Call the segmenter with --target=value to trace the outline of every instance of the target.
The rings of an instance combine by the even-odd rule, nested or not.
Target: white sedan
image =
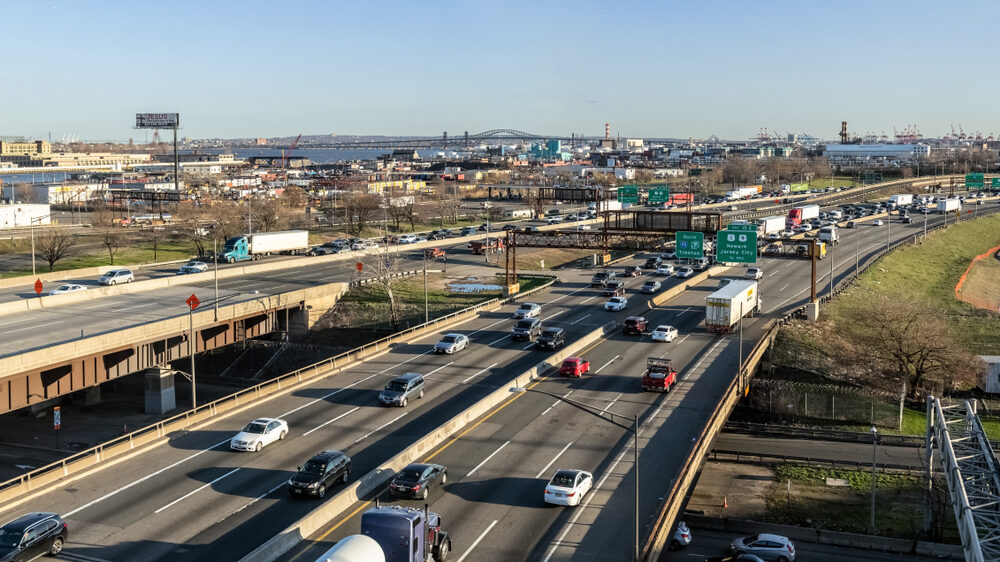
[[[538,317],[541,309],[540,305],[533,303],[522,303],[518,309],[514,313],[514,318],[520,319]]]
[[[586,224],[580,224],[582,225],[577,225],[576,230],[580,231],[583,230],[591,230],[591,226]]]
[[[880,219],[878,219],[873,222],[874,227],[875,226],[881,226],[883,225],[883,221]]]
[[[683,278],[688,278],[694,275],[694,270],[690,267],[683,267],[676,272],[676,277]]]
[[[675,270],[673,264],[664,264],[666,265],[661,265],[655,270],[655,275],[662,276],[668,276],[673,275]]]
[[[764,274],[762,269],[758,268],[748,268],[743,276],[748,279],[759,280],[763,277]]]
[[[548,224],[556,224],[562,222],[562,218],[557,216],[547,217],[546,222]]]
[[[568,470],[558,470],[547,485],[544,494],[544,501],[551,504],[571,506],[579,505],[583,497],[593,488],[593,474],[582,470],[572,469]]]
[[[651,334],[651,338],[655,341],[670,342],[678,336],[678,330],[674,327],[667,325],[658,325]]]
[[[230,446],[233,450],[258,452],[265,446],[276,441],[283,440],[286,436],[289,430],[287,422],[281,419],[269,418],[258,418],[248,424],[235,436],[230,440]]]
[[[608,311],[621,311],[625,309],[627,305],[628,300],[624,297],[613,297],[604,305],[604,309]]]
[[[434,347],[434,351],[437,353],[453,354],[468,347],[470,341],[468,337],[462,334],[451,333],[453,334],[446,334]]]
[[[87,287],[77,284],[64,284],[53,290],[49,292],[49,295],[55,295],[81,291],[87,290]]]
[[[192,260],[188,262],[179,268],[177,275],[199,273],[204,272],[208,270],[208,266],[205,262],[197,261]]]

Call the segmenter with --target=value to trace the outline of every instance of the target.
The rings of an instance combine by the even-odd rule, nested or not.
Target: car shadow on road
[[[481,503],[490,503],[515,507],[530,507],[542,508],[546,506],[543,500],[544,492],[549,475],[543,475],[543,478],[505,477],[450,483],[445,485],[446,491],[461,498],[466,501]]]
[[[328,403],[333,404],[357,406],[370,406],[379,405],[378,398],[380,390],[354,388],[348,389],[343,389],[338,392],[334,389],[324,388],[305,388],[293,392],[293,396],[314,399],[322,399]],[[392,378],[387,374],[384,380],[387,382]]]
[[[228,439],[233,437],[239,430],[228,431],[222,430],[178,430],[170,434],[168,441],[169,446],[175,449],[186,450],[204,450],[211,447],[216,450],[229,450]]]
[[[297,467],[289,466],[287,470],[279,469],[266,469],[247,466],[231,466],[225,465],[197,469],[187,472],[185,476],[195,482],[207,485],[216,493],[240,497],[255,498],[259,496],[262,488],[266,490],[291,477]],[[285,489],[279,489],[272,493],[277,494],[289,495]],[[183,509],[183,500],[177,504],[166,509],[176,508]],[[280,446],[280,441],[269,445],[265,450]],[[337,491],[336,487],[332,486],[331,492]],[[251,455],[255,453],[245,453]]]

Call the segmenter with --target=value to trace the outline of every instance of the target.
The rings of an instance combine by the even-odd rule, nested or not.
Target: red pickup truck
[[[668,392],[677,380],[677,371],[671,367],[671,360],[651,357],[647,359],[647,368],[641,379],[641,386],[643,391]]]

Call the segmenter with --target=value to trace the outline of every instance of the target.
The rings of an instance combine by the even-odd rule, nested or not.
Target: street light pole
[[[833,246],[834,246],[832,240],[829,244],[828,257],[830,260],[830,268],[829,297],[831,300],[833,296],[834,284],[834,258],[832,254]]]
[[[639,562],[639,444],[638,440],[639,432],[638,414],[634,414],[634,423],[633,427],[634,439],[634,475],[635,479],[634,492],[634,562]]]
[[[213,250],[214,272],[215,298],[214,306],[215,314],[215,320],[218,321],[219,292],[218,285],[218,266],[217,243],[217,238],[213,238]]]
[[[193,327],[193,314],[194,308],[192,307],[189,311],[189,328],[190,350],[190,363],[192,383],[192,410],[197,408],[195,361],[196,344]]]
[[[870,431],[872,436],[873,450],[871,496],[870,523],[869,534],[875,534],[876,530],[875,523],[875,512],[876,490],[876,463],[877,441],[877,429],[873,425]]]
[[[423,285],[425,312],[425,323],[429,322],[428,292],[427,285],[427,258],[425,253],[424,259],[422,260],[423,268]]]

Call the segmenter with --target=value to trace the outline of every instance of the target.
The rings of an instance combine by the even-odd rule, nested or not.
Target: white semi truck
[[[938,199],[937,204],[937,211],[940,213],[945,213],[959,211],[961,210],[961,201],[957,198],[948,198],[944,199]]]

